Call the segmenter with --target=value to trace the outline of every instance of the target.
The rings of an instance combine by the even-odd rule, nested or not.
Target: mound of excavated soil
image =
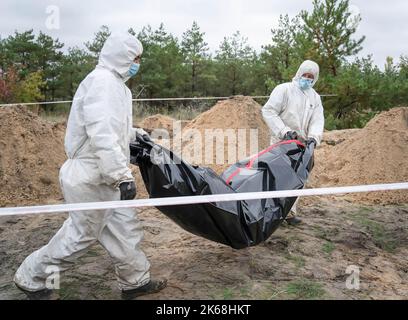
[[[174,121],[176,121],[176,120],[170,117],[164,115],[158,114],[145,118],[142,122],[137,125],[150,133],[154,130],[157,129],[163,129],[167,130],[170,134],[172,134]]]
[[[58,180],[59,169],[65,159],[63,140],[64,134],[64,126],[49,123],[22,107],[12,107],[8,108],[0,108],[0,206],[34,203],[42,203],[50,199],[57,199],[61,198]]]
[[[364,129],[351,131],[347,130],[349,134],[342,134],[340,139],[328,139],[328,134],[324,137],[330,144],[323,144],[322,148],[316,151],[316,164],[311,179],[311,186],[339,186],[383,183],[404,182],[408,181],[408,107],[400,107],[380,114],[370,121]],[[408,203],[408,191],[395,191],[353,195],[352,199],[366,202],[382,204],[403,203]]]
[[[219,173],[226,169],[228,166],[269,146],[270,138],[269,130],[262,117],[261,110],[261,106],[249,97],[238,96],[227,100],[218,102],[214,107],[200,115],[189,123],[183,130],[183,141],[188,141],[183,146],[183,158],[195,164],[210,166]],[[225,135],[224,143],[217,143],[216,139],[205,140],[209,137],[209,130],[218,130]],[[251,147],[251,128],[257,130],[257,135],[252,134],[257,145]],[[236,143],[230,143],[238,147],[235,151],[231,149],[230,154],[228,150],[229,141],[235,141],[231,139],[235,139]],[[193,157],[191,156],[198,153],[197,146],[201,141],[201,157]],[[221,148],[224,148],[224,159],[216,157],[218,151],[222,154]],[[213,148],[210,147],[208,141],[212,141]]]

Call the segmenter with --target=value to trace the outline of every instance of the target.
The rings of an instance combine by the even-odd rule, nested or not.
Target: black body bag
[[[219,177],[212,169],[193,166],[185,162],[172,152],[139,135],[136,140],[130,144],[131,156],[131,163],[139,166],[146,188],[151,198],[173,197],[267,191],[303,189],[313,166],[313,158],[314,144],[307,146],[296,140],[284,141],[271,146],[257,155],[240,162],[232,166]],[[184,229],[189,232],[213,241],[224,244],[236,249],[241,249],[256,245],[268,239],[277,229],[284,220],[295,202],[297,197],[285,198],[235,201],[212,203],[158,207],[160,211]]]

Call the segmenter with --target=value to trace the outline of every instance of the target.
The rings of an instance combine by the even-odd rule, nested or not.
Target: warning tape
[[[399,190],[408,190],[408,182],[402,183],[386,184],[366,185],[343,187],[324,188],[263,192],[241,193],[194,196],[165,198],[143,199],[127,201],[118,201],[68,204],[36,206],[0,208],[0,217],[6,216],[60,213],[74,211],[85,211],[115,209],[128,208],[151,207],[186,205],[221,202],[275,198],[303,197],[354,193],[358,193]]]
[[[147,99],[141,98],[131,100],[134,102],[146,102],[153,101],[151,102],[170,101],[183,101],[206,100],[227,100],[233,97],[187,97],[185,98],[153,98]],[[0,104],[0,107],[23,106],[46,105],[66,104],[70,104],[74,101],[70,100],[68,101],[56,101],[40,102],[18,103]],[[258,99],[269,98],[269,96],[249,96],[254,99]],[[322,94],[321,97],[335,97],[339,95],[333,94]]]

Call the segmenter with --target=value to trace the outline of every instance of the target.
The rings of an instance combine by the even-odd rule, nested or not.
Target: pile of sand
[[[258,129],[258,134],[257,141],[258,147],[256,151],[260,151],[268,147],[270,142],[270,137],[269,130],[263,119],[261,112],[261,106],[250,97],[238,96],[219,102],[208,111],[203,113],[189,123],[183,130],[183,141],[188,140],[183,146],[183,158],[193,163],[200,165],[206,165],[212,168],[219,173],[223,171],[230,165],[254,153],[250,146],[250,129]],[[238,142],[241,135],[245,134],[246,138],[240,141],[246,140],[246,146],[243,148],[245,152],[244,157],[237,152],[235,160],[228,157],[228,146],[229,140],[224,137],[224,163],[216,163],[215,159],[217,150],[216,142],[214,139],[214,147],[212,151],[205,142],[206,133],[206,129],[222,129],[224,134],[226,129],[231,129]],[[197,145],[194,132],[199,132],[201,136],[202,148],[202,159],[201,163],[190,157]],[[212,161],[205,161],[205,154],[212,153]],[[211,158],[210,155],[207,159]]]
[[[157,114],[146,118],[141,122],[137,126],[145,130],[149,133],[156,129],[164,129],[168,131],[170,135],[172,135],[174,122],[176,121],[176,120],[168,116],[163,115],[159,114]]]
[[[316,164],[311,179],[311,186],[315,187],[334,186],[403,182],[408,181],[408,107],[400,107],[380,114],[370,121],[364,129],[351,131],[347,130],[349,134],[342,134],[340,139],[331,139],[333,143],[323,144],[321,148],[316,151]],[[396,191],[394,192],[385,192],[353,195],[351,199],[359,201],[382,204],[403,203],[408,203],[408,191]],[[329,133],[324,138],[329,141],[328,137]]]
[[[0,206],[45,202],[50,199],[57,199],[61,198],[58,180],[59,169],[65,159],[63,140],[64,134],[64,126],[49,123],[22,107],[11,107],[9,108],[0,108]]]

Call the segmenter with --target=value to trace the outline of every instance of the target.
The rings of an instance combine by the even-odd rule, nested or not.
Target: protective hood
[[[318,64],[310,60],[307,60],[302,63],[297,72],[295,77],[293,79],[294,82],[298,83],[298,80],[306,73],[310,73],[314,75],[314,80],[312,86],[314,86],[318,80],[319,76],[319,68]]]
[[[141,42],[134,36],[127,32],[125,33],[121,33],[113,34],[107,38],[99,56],[99,61],[98,65],[108,69],[118,74],[122,77],[124,81],[128,81],[129,77],[127,73],[132,63],[135,58],[143,53],[143,47]]]

